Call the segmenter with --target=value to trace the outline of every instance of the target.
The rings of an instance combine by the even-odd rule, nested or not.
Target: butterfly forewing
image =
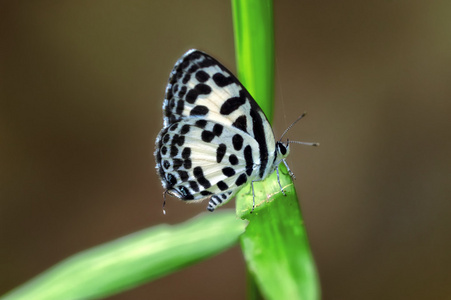
[[[177,62],[170,76],[163,107],[164,126],[157,139],[157,148],[155,153],[158,171],[164,187],[172,194],[183,200],[197,200],[210,197],[209,211],[233,197],[245,184],[253,180],[262,180],[273,169],[275,148],[274,136],[270,125],[257,103],[231,72],[210,56],[197,50],[190,50]]]
[[[166,91],[166,98],[163,107],[164,113],[165,127],[178,120],[194,117],[201,117],[218,122],[227,126],[231,125],[240,129],[255,139],[253,117],[249,116],[250,112],[261,113],[263,121],[268,123],[265,116],[255,101],[234,75],[212,57],[206,54],[196,50],[190,50],[177,62],[171,74]],[[273,133],[269,126],[269,132]]]

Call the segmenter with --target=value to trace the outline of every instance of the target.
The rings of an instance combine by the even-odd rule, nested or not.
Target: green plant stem
[[[249,186],[244,188],[237,196],[237,215],[250,221],[245,233],[241,237],[242,250],[248,267],[249,278],[248,289],[256,289],[255,282],[265,299],[305,299],[310,300],[319,299],[320,295],[319,283],[315,265],[310,249],[295,190],[292,180],[283,164],[280,168],[280,179],[284,194],[280,189],[275,172],[264,181],[254,183],[255,200],[256,206],[252,213],[253,194]],[[239,78],[262,108],[270,121],[273,115],[274,81],[274,51],[273,4],[271,0],[252,0],[246,1],[232,0],[232,4],[238,71]],[[248,291],[248,299],[254,299],[258,291]]]
[[[273,115],[274,93],[274,36],[273,13],[273,5],[272,1],[262,0],[232,0],[232,9],[234,26],[235,44],[235,48],[237,64],[238,76],[246,88],[257,101],[269,120],[272,121]]]

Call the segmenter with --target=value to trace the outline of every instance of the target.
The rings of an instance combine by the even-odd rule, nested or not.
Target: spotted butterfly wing
[[[237,193],[246,183],[262,180],[273,171],[288,153],[288,148],[275,140],[272,129],[265,115],[255,101],[234,75],[212,57],[197,50],[190,50],[176,63],[170,76],[163,105],[164,125],[157,138],[155,155],[158,173],[164,187],[168,193],[186,201],[194,201],[209,198],[208,210],[213,211],[217,206],[225,203]]]

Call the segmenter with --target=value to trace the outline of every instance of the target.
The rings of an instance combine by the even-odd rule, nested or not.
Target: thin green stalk
[[[232,9],[234,26],[235,46],[237,64],[238,76],[246,88],[257,101],[269,120],[272,121],[273,117],[274,95],[274,36],[273,13],[273,6],[272,1],[252,0],[232,0]]]
[[[320,295],[319,283],[315,265],[310,249],[297,197],[293,183],[285,167],[281,166],[280,180],[286,196],[281,192],[275,173],[263,182],[254,183],[256,205],[255,209],[251,214],[253,198],[250,186],[243,189],[237,197],[237,215],[250,221],[245,233],[241,237],[241,245],[251,279],[248,289],[256,289],[255,281],[262,295],[267,299],[319,299]],[[271,0],[250,0],[246,1],[232,0],[232,4],[238,71],[239,78],[254,97],[270,121],[273,115],[274,83],[274,47],[273,4]],[[258,291],[248,291],[248,298],[253,300]]]

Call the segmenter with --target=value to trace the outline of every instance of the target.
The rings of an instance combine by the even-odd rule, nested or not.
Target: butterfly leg
[[[287,169],[290,176],[294,179],[296,179],[295,175],[294,174],[289,167],[285,159],[283,159],[283,163],[284,163]]]
[[[257,180],[253,180],[252,179],[251,184],[253,199],[253,204],[252,208],[251,213],[254,211],[255,205],[255,197],[254,188],[254,184],[253,186],[254,181],[258,181]]]
[[[277,166],[276,170],[277,174],[277,178],[281,191],[284,196],[286,196],[286,194],[282,187],[280,180],[279,173],[279,167]]]

